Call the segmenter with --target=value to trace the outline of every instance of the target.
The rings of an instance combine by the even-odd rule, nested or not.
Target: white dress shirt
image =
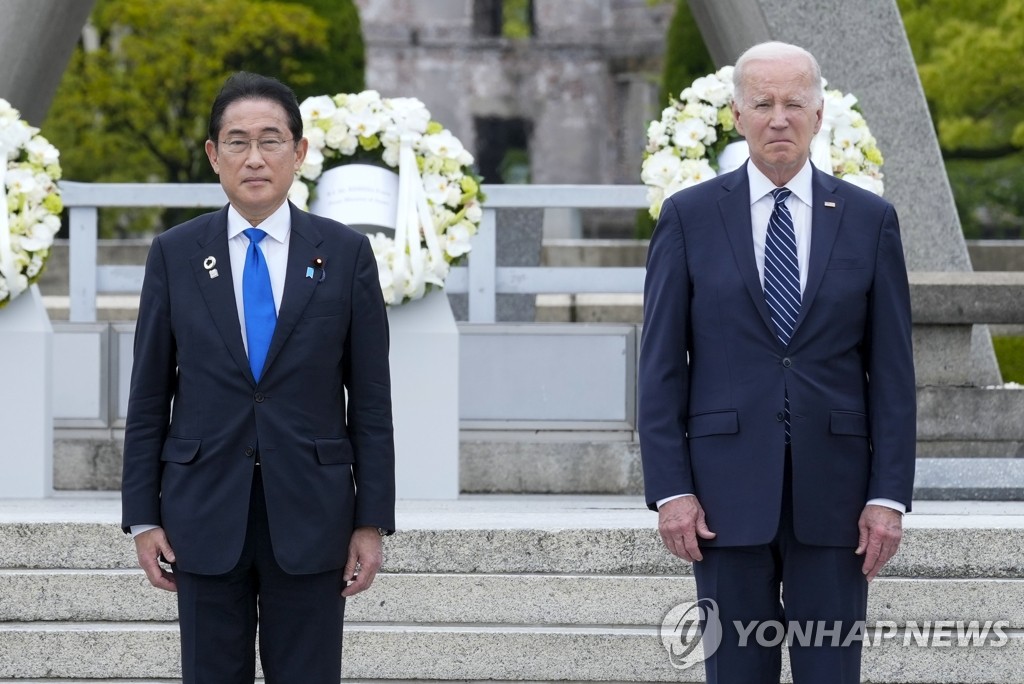
[[[806,287],[811,243],[813,194],[812,186],[813,172],[811,162],[807,161],[799,172],[784,186],[792,192],[785,202],[793,218],[800,275],[800,289],[802,295]],[[746,166],[749,181],[750,205],[755,262],[762,287],[764,280],[764,257],[768,223],[774,207],[774,199],[771,193],[777,186],[770,180],[752,163],[748,162]],[[887,499],[872,499],[866,503],[885,506],[904,513],[907,508],[902,503]],[[659,509],[664,503],[683,496],[695,496],[690,493],[667,497],[656,502]]]
[[[266,237],[258,243],[268,266],[276,313],[280,311],[284,288],[289,248],[290,226],[290,205],[285,201],[280,207],[256,227],[268,233]],[[253,226],[236,211],[231,205],[228,210],[227,223],[227,231],[232,280],[243,343],[248,354],[243,298],[243,278],[246,256],[250,241],[243,231]]]
[[[268,266],[276,313],[280,311],[284,288],[289,248],[290,226],[290,204],[286,201],[257,227],[268,234],[258,243]],[[227,220],[227,230],[230,266],[237,311],[241,330],[243,344],[248,355],[248,351],[243,299],[243,276],[247,251],[250,241],[243,231],[253,227],[233,206],[229,206]],[[160,526],[151,524],[131,525],[130,531],[133,538],[139,534]]]

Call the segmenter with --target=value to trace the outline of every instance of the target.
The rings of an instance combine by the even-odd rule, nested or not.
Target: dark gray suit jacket
[[[647,504],[681,493],[696,493],[717,538],[701,545],[735,546],[765,544],[774,538],[780,517],[785,448],[783,410],[787,392],[791,409],[794,532],[803,543],[856,547],[859,515],[868,499],[889,498],[910,506],[915,463],[916,409],[908,283],[896,214],[890,202],[814,169],[811,241],[807,282],[795,331],[787,347],[778,340],[756,268],[751,225],[748,176],[745,166],[666,198],[649,250],[639,377],[639,426]]]
[[[273,549],[282,569],[297,574],[322,572],[345,565],[351,531],[359,525],[394,529],[394,454],[390,391],[388,323],[376,266],[368,238],[341,224],[292,208],[287,274],[278,320],[260,382],[254,381],[243,345],[231,275],[227,236],[227,208],[195,218],[156,237],[149,253],[135,338],[134,363],[125,436],[122,525],[157,524],[164,528],[182,571],[219,575],[232,569],[239,558],[245,534],[255,450],[259,450]],[[214,256],[220,276],[211,278],[203,260]],[[309,278],[306,271],[318,257],[324,264]]]

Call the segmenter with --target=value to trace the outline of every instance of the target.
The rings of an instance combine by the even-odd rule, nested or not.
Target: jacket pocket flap
[[[832,434],[860,436],[864,437],[868,437],[868,421],[866,415],[860,412],[832,410],[830,418],[830,429]]]
[[[193,461],[197,455],[199,451],[201,443],[201,439],[187,439],[172,437],[168,437],[164,444],[161,455],[161,461],[184,464]]]
[[[698,414],[690,417],[687,422],[687,433],[690,438],[719,434],[734,434],[738,432],[738,413],[734,410],[727,410]]]
[[[322,464],[354,464],[354,451],[348,438],[325,438],[315,440],[318,461]]]

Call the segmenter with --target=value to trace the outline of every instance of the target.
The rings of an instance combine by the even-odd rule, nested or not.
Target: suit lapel
[[[834,178],[814,168],[813,177],[811,239],[807,281],[802,299],[800,312],[794,327],[794,337],[808,314],[822,281],[838,232],[844,206],[844,199],[834,193],[837,186]]]
[[[243,372],[252,380],[252,376],[242,339],[234,290],[227,236],[227,205],[220,211],[213,214],[197,240],[199,247],[189,260],[200,291],[205,301],[214,324],[218,330],[230,354]],[[213,268],[206,268],[207,260],[212,258]],[[217,277],[211,277],[211,273],[216,268]]]
[[[323,240],[320,232],[314,225],[309,215],[291,205],[291,224],[288,259],[283,296],[274,333],[265,362],[263,374],[265,376],[299,320],[317,285],[321,276],[329,266],[328,255],[319,253],[318,249]],[[307,277],[307,270],[318,256],[324,261],[324,271],[317,270],[312,277]]]
[[[759,278],[754,254],[753,235],[751,223],[751,215],[749,182],[745,164],[722,179],[722,186],[728,192],[718,200],[721,215],[737,266],[754,304],[773,338],[776,334],[765,299],[763,288]]]

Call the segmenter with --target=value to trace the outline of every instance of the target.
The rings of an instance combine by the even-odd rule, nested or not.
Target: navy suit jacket
[[[795,330],[788,347],[778,341],[755,263],[746,166],[667,197],[650,244],[645,287],[645,316],[639,371],[639,431],[648,506],[673,494],[695,493],[717,537],[703,546],[763,545],[774,538],[780,516],[785,459],[783,411],[786,393],[790,401],[794,530],[799,541],[814,545],[857,546],[859,516],[869,498],[888,498],[910,506],[915,462],[916,410],[908,282],[896,214],[890,202],[814,169],[811,242],[806,286]]]
[[[394,529],[394,453],[391,410],[388,323],[374,257],[367,237],[341,224],[292,208],[287,273],[278,319],[260,381],[255,383],[244,349],[231,274],[227,235],[227,208],[195,218],[156,237],[148,257],[136,331],[130,397],[125,434],[122,525],[157,524],[164,528],[180,569],[197,574],[222,574],[238,562],[245,536],[256,448],[260,457],[273,551],[283,570],[296,574],[317,573],[345,566],[351,532],[357,525]],[[216,259],[217,278],[203,265],[209,256]],[[306,271],[318,257],[324,262],[309,278]]]

